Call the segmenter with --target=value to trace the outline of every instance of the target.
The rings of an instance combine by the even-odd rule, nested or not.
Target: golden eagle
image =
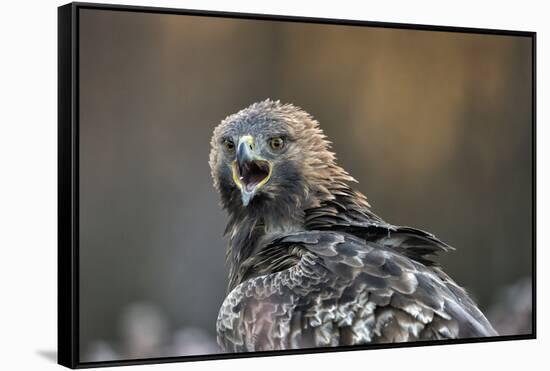
[[[432,234],[414,228],[391,225],[372,212],[365,196],[347,184],[355,181],[336,161],[328,140],[312,116],[293,105],[265,99],[226,118],[214,129],[209,162],[214,183],[229,219],[225,233],[229,238],[227,256],[230,267],[228,293],[219,311],[217,322],[218,343],[227,352],[275,350],[391,342],[495,336],[496,332],[464,290],[430,260],[430,256],[452,249]]]

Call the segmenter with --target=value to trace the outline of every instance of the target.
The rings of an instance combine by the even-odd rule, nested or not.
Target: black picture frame
[[[79,368],[222,359],[342,351],[423,346],[536,339],[536,32],[394,23],[257,14],[131,6],[114,5],[91,3],[72,3],[58,7],[58,363],[69,368]],[[462,339],[354,346],[245,353],[120,360],[96,362],[80,362],[79,357],[79,173],[79,12],[83,9],[111,10],[112,11],[183,15],[307,23],[343,25],[466,33],[518,36],[529,38],[532,43],[532,116],[531,130],[532,146],[532,234],[533,238],[532,253],[532,309],[532,334]]]

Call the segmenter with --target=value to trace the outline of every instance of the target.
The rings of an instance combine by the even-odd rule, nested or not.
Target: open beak
[[[257,155],[255,149],[254,140],[249,134],[240,138],[237,145],[236,159],[232,164],[233,179],[238,188],[241,190],[243,206],[247,206],[260,188],[267,183],[271,175],[272,167],[270,163]]]

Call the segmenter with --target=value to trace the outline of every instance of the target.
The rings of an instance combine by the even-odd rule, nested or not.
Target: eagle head
[[[288,216],[307,208],[317,206],[325,198],[330,197],[329,185],[335,182],[353,180],[344,170],[335,164],[335,155],[330,149],[330,143],[313,117],[303,110],[291,104],[284,104],[269,99],[253,104],[238,112],[227,117],[215,128],[211,142],[211,149],[209,162],[214,185],[221,197],[223,207],[234,213],[243,213],[250,215],[282,214]]]

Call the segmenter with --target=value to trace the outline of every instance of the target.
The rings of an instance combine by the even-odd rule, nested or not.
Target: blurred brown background
[[[215,321],[226,285],[224,218],[211,182],[208,165],[209,141],[213,128],[227,115],[267,97],[297,104],[315,116],[333,143],[341,165],[360,181],[358,188],[368,196],[375,211],[392,224],[416,226],[432,232],[458,250],[439,259],[446,271],[460,284],[464,285],[502,334],[529,333],[532,229],[531,94],[531,39],[518,37],[231,19],[94,10],[80,10],[80,328],[82,361],[215,353]]]

